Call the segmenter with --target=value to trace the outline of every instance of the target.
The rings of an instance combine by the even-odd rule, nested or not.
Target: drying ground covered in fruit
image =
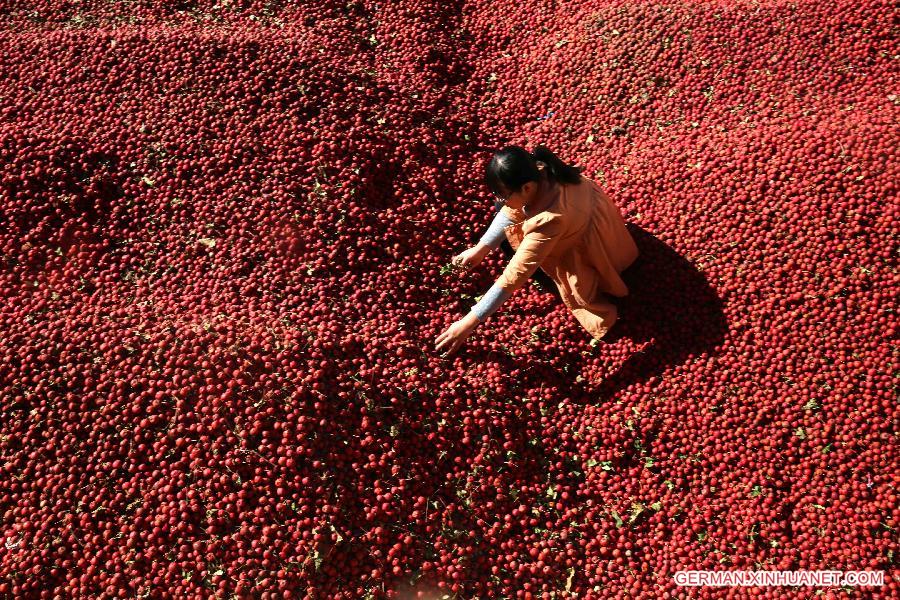
[[[836,589],[821,597],[896,596],[897,521],[897,129],[896,42],[888,2],[437,2],[216,2],[9,2],[0,16],[0,597],[141,597],[378,598],[425,591],[465,598],[685,598],[671,577],[679,569],[877,569],[887,571],[887,585],[864,592]],[[600,183],[620,207],[641,250],[611,339],[593,342],[563,305],[530,283],[521,289],[448,360],[433,352],[433,338],[471,306],[504,265],[498,252],[466,276],[447,268],[451,257],[478,239],[493,213],[481,175],[491,150],[507,143],[546,145]],[[761,598],[809,598],[814,589],[767,588]],[[722,589],[695,589],[693,598],[722,597]]]

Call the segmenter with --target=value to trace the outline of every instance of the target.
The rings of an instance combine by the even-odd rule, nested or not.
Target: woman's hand
[[[470,312],[469,314],[450,325],[436,340],[436,349],[447,348],[446,357],[454,353],[458,348],[462,346],[467,338],[477,326],[480,322],[474,313]]]
[[[490,247],[479,244],[453,257],[452,262],[455,265],[468,269],[476,266],[480,263],[490,250]]]

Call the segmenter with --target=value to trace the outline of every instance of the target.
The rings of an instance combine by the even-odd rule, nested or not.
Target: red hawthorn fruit
[[[897,548],[896,337],[896,106],[886,1],[822,5],[782,3],[518,3],[356,2],[276,3],[260,0],[191,3],[190,15],[157,3],[83,3],[43,0],[6,15],[0,78],[0,535],[0,597],[190,597],[331,598],[478,597],[676,598],[685,595],[672,578],[678,569],[889,569]],[[435,356],[427,342],[470,308],[505,264],[497,253],[465,276],[445,269],[451,255],[476,242],[494,214],[482,177],[493,148],[545,145],[601,185],[619,205],[641,250],[641,261],[624,273],[630,295],[616,300],[620,319],[606,340],[592,340],[555,296],[526,283],[449,361]],[[763,598],[802,597],[797,589],[754,590]],[[872,597],[898,597],[897,583],[888,576]]]

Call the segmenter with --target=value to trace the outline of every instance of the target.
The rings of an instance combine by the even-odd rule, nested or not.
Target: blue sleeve
[[[511,292],[505,290],[496,283],[485,293],[485,294],[476,305],[472,307],[471,311],[475,314],[479,321],[483,321],[497,310],[502,303],[511,295]]]
[[[515,223],[509,219],[503,211],[498,211],[488,229],[481,239],[479,243],[492,248],[497,248],[505,237],[504,228]]]

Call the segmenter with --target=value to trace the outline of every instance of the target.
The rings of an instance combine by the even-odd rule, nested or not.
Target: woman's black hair
[[[495,153],[486,168],[485,183],[494,195],[503,197],[507,194],[519,191],[524,184],[531,181],[537,182],[541,178],[536,164],[539,160],[547,165],[547,173],[549,181],[564,184],[576,184],[580,182],[583,168],[565,163],[546,147],[539,145],[530,153],[519,146],[511,145],[503,148]]]

